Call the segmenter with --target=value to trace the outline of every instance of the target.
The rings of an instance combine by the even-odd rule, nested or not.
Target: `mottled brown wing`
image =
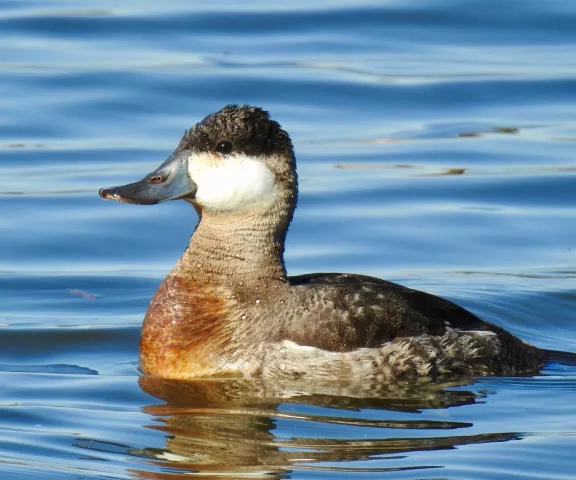
[[[286,337],[300,344],[336,351],[347,351],[364,347],[376,347],[397,337],[415,336],[424,334],[441,335],[448,330],[488,330],[500,332],[499,328],[483,321],[467,310],[449,301],[436,296],[373,277],[358,275],[331,273],[319,273],[290,277],[290,282],[297,293],[294,299],[296,313],[284,333]],[[305,314],[296,312],[304,305]]]

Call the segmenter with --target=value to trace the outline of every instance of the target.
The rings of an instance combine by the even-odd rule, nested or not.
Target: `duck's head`
[[[208,116],[185,133],[176,149],[161,166],[138,182],[120,186],[100,189],[99,194],[104,199],[111,199],[128,203],[150,205],[170,200],[183,199],[192,203],[202,212],[236,213],[245,209],[266,208],[282,199],[293,207],[296,200],[296,181],[295,161],[290,137],[277,122],[271,120],[268,113],[257,107],[230,105]]]

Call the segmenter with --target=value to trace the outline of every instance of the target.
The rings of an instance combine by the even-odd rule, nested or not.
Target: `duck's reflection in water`
[[[166,449],[141,452],[164,472],[132,471],[137,478],[172,479],[189,477],[191,473],[212,478],[285,478],[294,470],[326,470],[362,472],[382,472],[437,467],[441,465],[416,465],[412,462],[401,463],[407,452],[450,449],[465,444],[506,441],[520,438],[514,433],[466,435],[464,431],[449,435],[446,430],[466,429],[471,423],[450,421],[450,415],[438,412],[437,419],[418,419],[418,412],[428,409],[443,409],[476,403],[478,395],[467,390],[449,388],[470,383],[470,379],[441,384],[400,385],[373,387],[349,384],[308,384],[269,382],[254,382],[242,380],[208,380],[185,382],[140,377],[140,386],[146,392],[162,400],[166,404],[147,406],[144,410],[155,418],[156,424],[150,427],[167,433]],[[275,434],[277,421],[308,422],[305,430],[293,427],[291,436]],[[333,428],[328,438],[314,435],[314,422],[342,429],[340,439]],[[356,426],[382,428],[379,438],[357,440],[364,434],[355,431]],[[378,457],[378,465],[371,468],[369,462],[352,470],[344,463],[336,467],[332,463],[367,460]],[[301,405],[339,409],[326,415],[310,413],[290,413],[290,410],[321,412]],[[376,409],[378,420],[357,412],[362,409]],[[383,419],[383,411],[389,411],[391,419]],[[390,466],[381,466],[385,459],[391,460]],[[298,436],[298,432],[306,431],[306,436]],[[422,430],[420,437],[415,430]]]

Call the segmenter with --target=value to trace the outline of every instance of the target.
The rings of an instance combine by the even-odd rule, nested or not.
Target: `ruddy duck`
[[[159,287],[145,315],[140,346],[140,366],[145,374],[176,379],[222,375],[330,380],[343,379],[378,382],[446,375],[515,375],[537,371],[545,361],[546,353],[445,299],[373,277],[352,274],[324,273],[287,276],[283,257],[286,234],[296,206],[298,191],[295,157],[289,134],[260,107],[229,105],[207,117],[185,133],[176,149],[159,168],[136,183],[99,190],[102,198],[137,204],[154,204],[180,198],[194,205],[200,220],[181,259]]]

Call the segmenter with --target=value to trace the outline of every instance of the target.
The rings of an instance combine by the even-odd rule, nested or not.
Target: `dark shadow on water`
[[[111,451],[123,450],[137,456],[149,459],[152,469],[130,470],[135,478],[173,479],[188,478],[192,472],[201,478],[234,478],[248,476],[255,478],[287,478],[292,471],[385,472],[439,468],[443,465],[417,465],[407,459],[410,452],[453,449],[462,445],[518,440],[522,437],[517,433],[463,434],[472,423],[452,421],[440,411],[482,401],[483,396],[466,390],[450,388],[471,384],[470,379],[443,384],[401,385],[373,387],[350,384],[307,384],[234,380],[210,380],[183,382],[141,377],[139,383],[143,391],[165,402],[144,407],[144,411],[154,417],[155,423],[147,427],[167,434],[165,448],[136,450],[122,445],[97,445],[87,439],[77,446],[87,449]],[[372,459],[379,460],[373,468],[359,468],[343,462],[367,461]],[[430,409],[440,410],[437,419],[418,419],[418,415]],[[376,427],[382,436],[374,438],[357,430]],[[278,433],[281,422],[291,424],[289,437]],[[338,429],[338,435],[321,435],[330,427]],[[391,466],[381,465],[389,460]]]

